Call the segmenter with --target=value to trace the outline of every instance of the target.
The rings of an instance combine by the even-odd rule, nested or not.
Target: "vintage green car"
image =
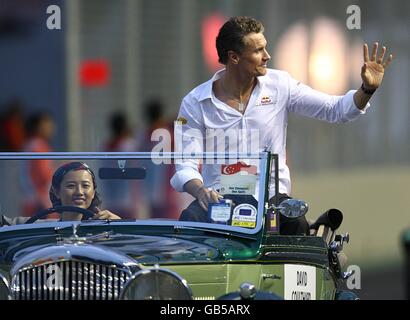
[[[321,216],[311,227],[311,234],[304,236],[281,236],[278,222],[281,216],[296,217],[306,214],[308,204],[295,198],[269,206],[269,186],[272,182],[278,191],[278,177],[271,181],[271,171],[278,172],[278,156],[265,152],[260,154],[197,154],[189,156],[202,162],[201,166],[212,165],[221,167],[220,188],[223,200],[208,207],[208,222],[183,221],[179,219],[181,211],[194,199],[188,195],[174,191],[168,184],[176,163],[187,155],[172,153],[4,153],[0,155],[0,169],[2,177],[0,193],[1,218],[0,237],[0,298],[21,300],[184,299],[282,299],[303,300],[326,299],[352,299],[356,296],[340,289],[343,281],[349,275],[342,271],[339,259],[343,245],[349,237],[334,234],[343,219],[340,211],[332,209]],[[35,190],[30,174],[36,176],[38,168],[50,165],[56,168],[71,162],[85,163],[95,174],[95,183],[103,201],[103,206],[123,219],[95,219],[95,212],[80,207],[81,199],[73,199],[77,205],[52,206],[34,211],[35,218],[22,217]],[[81,218],[72,220],[59,218],[62,212],[74,212]],[[50,180],[37,187],[50,188]],[[236,195],[245,199],[238,203]],[[238,170],[229,171],[231,165]]]
[[[405,291],[406,299],[410,301],[410,229],[406,229],[402,232],[401,239],[402,244],[402,248],[404,255],[404,267],[405,287]]]

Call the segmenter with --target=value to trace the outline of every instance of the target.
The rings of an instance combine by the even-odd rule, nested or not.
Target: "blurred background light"
[[[348,74],[345,61],[346,41],[342,28],[334,21],[327,18],[320,17],[314,21],[310,32],[311,44],[309,62],[309,82],[312,87],[318,90],[326,92],[330,94],[342,94],[347,90],[348,84]]]
[[[349,50],[346,54],[346,63],[348,63],[350,87],[356,88],[360,86],[362,82],[360,72],[361,74],[361,68],[363,64],[363,40],[361,37],[357,37],[350,43]]]
[[[360,81],[360,70],[362,53],[357,50],[357,44],[351,52],[346,52],[347,40],[340,25],[328,18],[320,17],[314,20],[310,29],[305,23],[296,23],[288,28],[288,29],[280,38],[276,47],[274,63],[275,68],[287,71],[296,79],[309,85],[315,89],[326,92],[330,94],[343,94],[347,90],[349,81],[350,73],[352,73],[351,78],[356,82]]]
[[[104,59],[97,59],[95,60],[85,60],[81,62],[80,67],[80,82],[83,87],[105,87],[109,84],[111,75],[111,70],[110,65],[108,61]]]
[[[308,78],[307,70],[308,52],[308,29],[303,23],[297,23],[289,28],[280,38],[276,47],[274,57],[274,64],[275,68],[287,71],[296,79],[307,84]]]
[[[208,69],[210,72],[214,72],[222,68],[222,65],[218,62],[218,58],[217,51],[215,46],[216,40],[219,30],[228,18],[222,15],[221,13],[215,12],[208,15],[203,18],[201,27],[203,55]]]

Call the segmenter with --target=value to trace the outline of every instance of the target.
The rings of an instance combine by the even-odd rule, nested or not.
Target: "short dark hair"
[[[129,129],[128,119],[125,113],[121,112],[122,111],[118,111],[111,114],[109,121],[109,123],[111,131],[115,136],[118,136],[130,130]]]
[[[253,18],[244,16],[237,16],[229,19],[221,28],[216,39],[216,46],[219,59],[219,63],[226,64],[228,60],[228,51],[234,51],[238,53],[241,53],[245,46],[243,41],[243,37],[251,33],[264,33],[264,28],[261,22]]]
[[[44,120],[52,120],[52,117],[50,113],[46,111],[42,111],[31,114],[28,118],[25,123],[25,128],[26,132],[29,136],[37,134],[38,131],[40,126]]]

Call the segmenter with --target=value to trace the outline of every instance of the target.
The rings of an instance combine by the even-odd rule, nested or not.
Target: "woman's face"
[[[95,191],[93,182],[91,174],[85,170],[72,170],[67,173],[64,177],[62,181],[59,189],[56,194],[59,199],[60,199],[63,206],[67,205],[79,207],[86,209],[90,207],[92,201],[95,195]]]

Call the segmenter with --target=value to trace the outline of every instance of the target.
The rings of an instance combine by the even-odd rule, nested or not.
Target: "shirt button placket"
[[[247,128],[246,121],[244,116],[242,116],[242,143],[241,152],[246,153],[247,151],[247,136],[246,131],[247,133]]]

